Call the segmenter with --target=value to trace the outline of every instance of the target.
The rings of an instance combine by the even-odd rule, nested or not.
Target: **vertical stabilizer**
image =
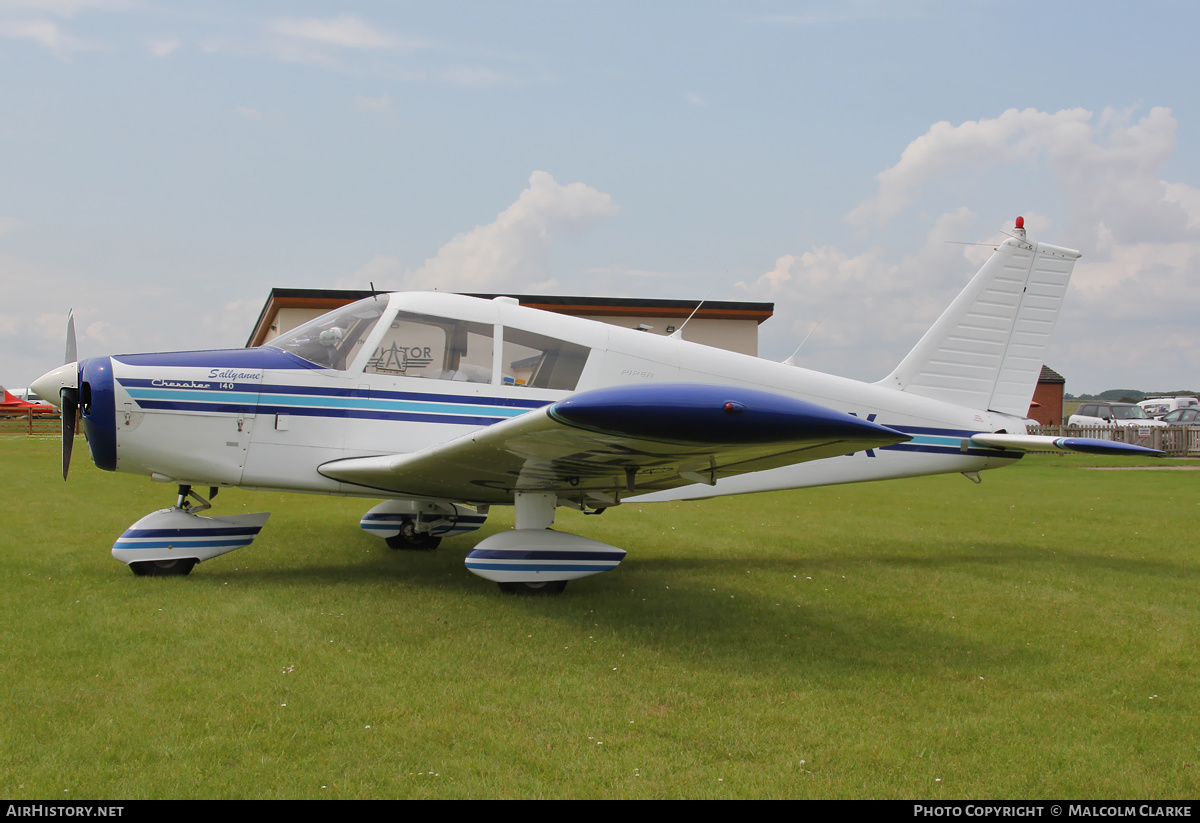
[[[896,369],[879,385],[972,408],[989,410],[1023,417],[1027,415],[1046,352],[1078,252],[1046,244],[1027,242],[1019,221],[1019,237],[1007,239]]]

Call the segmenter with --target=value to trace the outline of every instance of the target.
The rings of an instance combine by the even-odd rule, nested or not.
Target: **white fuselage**
[[[437,293],[401,293],[379,297],[373,326],[335,366],[302,360],[286,348],[111,357],[116,470],[147,474],[164,482],[381,497],[380,492],[326,478],[316,469],[337,459],[415,452],[585,390],[640,383],[699,383],[749,387],[789,395],[911,434],[910,443],[719,480],[715,486],[696,485],[648,495],[643,499],[679,499],[950,472],[970,472],[1010,463],[1016,457],[963,445],[966,439],[978,432],[1025,432],[1022,420],[1008,415],[966,408],[873,384],[864,383],[671,338],[522,307],[507,299],[487,300]],[[536,372],[549,356],[559,356],[558,343],[581,364],[571,372],[543,378]],[[427,325],[406,325],[408,317],[428,321]],[[467,331],[475,352],[467,356]]]

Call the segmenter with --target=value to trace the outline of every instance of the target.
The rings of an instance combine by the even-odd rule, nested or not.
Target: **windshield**
[[[269,341],[267,345],[289,352],[320,366],[341,370],[347,368],[388,305],[387,299],[370,297],[356,302],[319,317]]]
[[[1112,410],[1114,418],[1123,420],[1136,419],[1150,419],[1143,408],[1137,406],[1113,406]]]

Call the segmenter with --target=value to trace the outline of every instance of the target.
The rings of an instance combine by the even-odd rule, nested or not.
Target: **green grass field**
[[[462,559],[479,538],[511,525],[511,510],[497,509],[484,532],[449,540],[435,553],[392,552],[356,527],[370,501],[224,490],[214,513],[271,510],[272,518],[253,546],[199,566],[188,579],[137,579],[108,554],[113,540],[138,517],[173,503],[174,488],[93,469],[79,444],[69,484],[59,478],[57,441],[10,436],[0,439],[4,578],[0,793],[11,799],[482,797],[559,798],[1193,798],[1200,794],[1200,730],[1197,687],[1199,471],[1090,471],[1101,459],[1034,456],[972,484],[958,475],[688,503],[621,507],[596,518],[560,510],[560,527],[627,548],[629,557],[616,571],[573,583],[560,598],[511,598],[464,570]]]

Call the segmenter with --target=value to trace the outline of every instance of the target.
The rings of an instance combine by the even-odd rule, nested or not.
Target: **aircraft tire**
[[[567,581],[560,580],[539,583],[521,582],[498,582],[498,586],[503,593],[511,595],[530,596],[552,596],[561,593],[565,588]]]
[[[169,561],[143,561],[130,563],[130,568],[136,576],[160,577],[173,576],[185,576],[190,573],[197,561],[193,558],[183,558]]]
[[[387,546],[394,550],[427,551],[434,551],[440,544],[442,538],[417,532],[408,524],[402,527],[400,534],[385,539]]]

